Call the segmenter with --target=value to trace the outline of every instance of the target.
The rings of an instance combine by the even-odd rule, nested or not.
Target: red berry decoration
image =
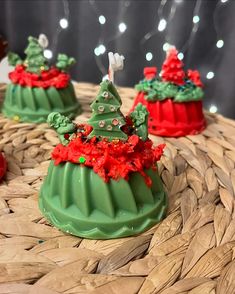
[[[157,73],[157,67],[145,67],[144,70],[144,75],[146,79],[150,80],[155,78]]]
[[[199,87],[203,87],[203,83],[201,81],[199,72],[197,70],[193,70],[189,69],[187,72],[187,75],[188,79],[192,81],[195,85]]]
[[[162,69],[161,76],[163,81],[166,81],[171,82],[177,85],[182,85],[186,82],[184,82],[185,74],[183,68],[183,63],[178,57],[178,52],[175,48],[171,48],[167,53],[166,59],[163,64]]]

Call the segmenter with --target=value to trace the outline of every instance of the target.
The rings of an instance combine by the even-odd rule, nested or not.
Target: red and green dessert
[[[161,72],[159,77],[157,77],[157,67],[148,67],[144,69],[144,74],[145,78],[136,86],[138,93],[132,109],[139,103],[141,103],[146,106],[149,113],[149,120],[148,124],[149,128],[149,133],[161,136],[171,136],[175,137],[195,134],[199,133],[205,128],[206,124],[202,107],[202,100],[204,93],[202,89],[203,85],[198,71],[188,70],[186,73],[183,69],[183,63],[178,57],[178,53],[176,49],[172,48],[167,53],[166,59],[163,64]]]
[[[57,62],[55,66],[49,67],[46,59],[43,54],[43,49],[39,43],[38,39],[29,36],[28,41],[28,45],[25,51],[26,59],[22,60],[16,53],[9,53],[8,58],[11,65],[15,66],[15,69],[9,75],[11,82],[7,87],[5,98],[2,111],[7,117],[20,121],[40,123],[46,121],[49,114],[53,111],[57,111],[65,115],[75,116],[81,109],[75,95],[75,91],[71,82],[70,76],[67,72],[68,68],[75,62],[74,58],[70,58],[64,54],[59,54],[57,58]]]
[[[120,110],[122,102],[112,82],[108,81],[102,81],[100,90],[96,98],[91,105],[92,115],[87,124],[78,125],[73,123],[70,119],[56,112],[52,113],[48,116],[48,123],[55,128],[59,136],[61,143],[55,147],[52,153],[52,160],[49,167],[48,174],[41,188],[39,200],[39,205],[43,214],[47,217],[50,222],[60,229],[77,236],[96,239],[106,239],[122,237],[140,233],[160,221],[165,216],[167,205],[167,200],[157,169],[157,162],[163,153],[164,145],[154,147],[152,142],[148,137],[147,125],[148,113],[145,107],[141,104],[137,105],[135,109],[128,117],[124,117]]]

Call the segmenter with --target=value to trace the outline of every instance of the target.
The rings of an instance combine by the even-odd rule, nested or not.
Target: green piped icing
[[[145,93],[145,99],[152,102],[157,101],[161,101],[170,98],[177,102],[184,102],[197,101],[202,100],[203,96],[204,96],[204,92],[202,88],[198,87],[191,82],[192,81],[187,80],[183,86],[179,86],[170,82],[165,82],[158,79],[154,79],[148,80],[149,79],[145,79],[141,81],[140,82],[140,83],[135,86],[136,89]]]
[[[144,141],[146,141],[148,138],[148,114],[149,114],[146,107],[143,104],[139,103],[138,103],[133,112],[131,112],[130,116],[134,124],[135,128],[135,133]]]
[[[177,92],[176,97],[175,95],[174,101],[179,102],[196,101],[198,101],[202,99],[204,95],[204,91],[199,87],[192,85],[188,85],[190,86],[187,86],[181,90]]]
[[[58,68],[61,70],[65,71],[68,70],[69,67],[75,63],[75,59],[73,57],[69,57],[65,54],[58,54],[56,66]]]
[[[107,184],[91,169],[68,162],[55,166],[52,161],[49,167],[48,174],[41,188],[39,198],[39,205],[42,212],[50,222],[63,231],[77,236],[95,239],[106,239],[117,238],[137,234],[142,232],[158,222],[164,217],[167,207],[167,201],[160,178],[156,172],[151,170],[146,171],[151,178],[153,183],[150,189],[146,184],[142,176],[138,173],[131,174],[129,181],[122,179],[118,181],[111,180]]]
[[[7,117],[21,121],[39,123],[46,122],[49,114],[54,111],[60,112],[61,114],[73,117],[78,113],[81,112],[81,107],[76,98],[74,89],[72,84],[70,83],[66,88],[58,89],[54,87],[50,87],[46,89],[42,88],[32,87],[23,87],[17,84],[8,84],[3,105],[2,113]]]
[[[15,66],[19,64],[22,64],[23,62],[23,61],[18,54],[17,54],[13,52],[9,52],[7,56],[8,57],[8,61],[11,66]]]

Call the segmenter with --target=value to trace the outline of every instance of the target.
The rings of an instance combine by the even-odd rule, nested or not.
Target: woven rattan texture
[[[235,122],[220,115],[206,114],[208,128],[201,135],[184,137],[178,139],[170,138],[150,137],[157,143],[165,142],[167,147],[159,165],[159,172],[169,197],[169,210],[165,220],[140,236],[113,240],[100,241],[80,239],[63,233],[48,224],[39,211],[37,201],[39,188],[46,173],[52,148],[58,143],[57,135],[45,124],[37,125],[14,122],[0,116],[0,146],[8,161],[8,171],[5,179],[0,186],[0,293],[16,293],[47,294],[64,293],[68,294],[93,293],[103,294],[136,293],[189,294],[235,293],[235,137]],[[77,94],[83,106],[84,113],[77,118],[78,121],[86,121],[90,112],[89,104],[96,94],[99,86],[85,83],[76,84]],[[133,89],[120,88],[119,92],[123,100],[123,112],[127,112],[136,93]],[[0,97],[4,94],[5,86],[0,84]]]

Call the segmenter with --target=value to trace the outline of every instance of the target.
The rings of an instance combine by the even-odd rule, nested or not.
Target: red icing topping
[[[69,74],[62,72],[56,68],[52,68],[46,71],[42,71],[40,75],[26,71],[25,66],[21,65],[17,65],[13,71],[9,73],[9,77],[12,82],[12,83],[21,85],[22,86],[34,87],[49,88],[47,87],[63,88],[67,87],[70,80],[70,78]]]
[[[142,141],[136,134],[129,137],[127,142],[119,141],[121,140],[109,142],[106,140],[97,141],[95,137],[90,140],[84,140],[82,133],[78,133],[76,138],[71,141],[67,146],[60,144],[55,147],[52,153],[52,157],[56,166],[60,163],[68,161],[74,163],[79,164],[79,158],[82,157],[86,159],[83,165],[90,168],[107,182],[111,179],[117,180],[122,177],[127,181],[131,172],[139,172],[145,179],[146,185],[151,186],[152,182],[149,176],[144,171],[144,169],[156,169],[156,163],[160,158],[164,151],[165,143],[153,148],[152,140]]]
[[[144,75],[146,79],[150,79],[150,80],[156,77],[157,71],[157,67],[145,67],[144,70]]]

